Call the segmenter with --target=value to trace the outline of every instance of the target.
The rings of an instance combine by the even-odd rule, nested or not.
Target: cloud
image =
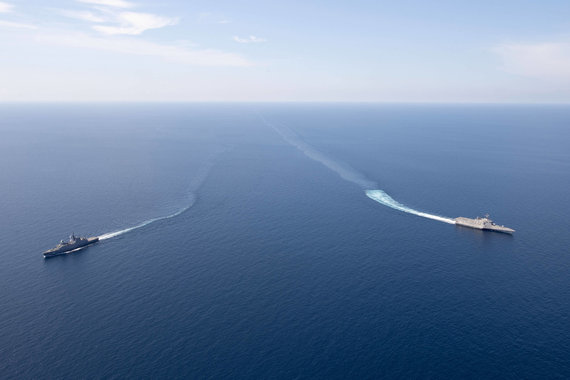
[[[200,23],[211,24],[228,24],[232,22],[224,16],[219,14],[215,14],[211,12],[202,12],[198,14],[198,20]]]
[[[106,20],[104,17],[100,16],[88,11],[77,11],[67,10],[63,10],[59,12],[64,16],[68,17],[86,21],[98,23],[105,22]]]
[[[187,42],[171,44],[147,41],[137,37],[126,37],[129,36],[138,36],[147,30],[160,28],[178,23],[178,18],[165,17],[148,13],[127,11],[121,8],[131,7],[132,3],[120,0],[76,0],[79,2],[87,4],[91,10],[58,10],[65,16],[99,24],[90,26],[103,35],[97,36],[66,30],[48,30],[34,36],[35,40],[43,44],[87,49],[142,56],[157,57],[165,60],[189,65],[210,66],[249,67],[255,64],[238,54],[211,49],[197,49],[189,46]]]
[[[113,52],[117,53],[158,57],[166,60],[185,64],[201,66],[218,66],[245,67],[254,66],[251,62],[237,54],[224,52],[210,49],[200,50],[194,50],[181,46],[160,44],[137,39],[121,37],[112,39],[101,37],[94,37],[78,33],[75,34],[66,33],[62,34],[37,34],[36,40],[43,43],[68,47],[83,48]]]
[[[492,50],[501,58],[503,65],[503,70],[512,74],[535,78],[550,80],[562,80],[566,81],[570,80],[570,43],[566,42],[545,42],[547,43],[509,44],[505,44],[497,46]]]
[[[178,18],[165,17],[148,13],[125,11],[125,8],[134,7],[133,3],[122,0],[75,0],[78,2],[86,4],[93,10],[78,11],[74,10],[60,10],[59,12],[64,16],[94,23],[105,23],[108,25],[98,25],[91,27],[95,30],[106,35],[138,35],[150,29],[155,29],[177,24]]]
[[[18,22],[6,21],[0,20],[0,28],[24,29],[37,29],[38,27],[34,25],[30,24],[22,23]],[[8,3],[4,2],[0,2],[0,13],[7,13],[11,12],[14,7],[14,6]]]
[[[11,12],[14,7],[13,5],[4,2],[0,2],[0,13],[6,13]]]
[[[10,4],[4,2],[0,2],[0,13],[6,13],[11,12],[14,6]]]
[[[77,0],[78,2],[88,4],[107,6],[119,8],[130,8],[134,6],[134,4],[123,0]]]
[[[130,35],[138,35],[149,29],[155,29],[177,24],[178,20],[177,18],[169,18],[146,13],[130,12],[119,12],[116,16],[120,26],[93,26],[94,29],[104,34],[111,35],[123,34]]]
[[[21,23],[6,21],[4,21],[0,20],[0,28],[4,27],[8,28],[23,29],[37,29],[38,27],[34,25]]]
[[[241,38],[237,36],[235,36],[234,35],[233,40],[239,43],[260,43],[267,42],[267,39],[257,37],[253,35],[251,35],[247,38]]]

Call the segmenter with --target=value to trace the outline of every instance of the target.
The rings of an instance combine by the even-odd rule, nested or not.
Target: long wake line
[[[451,218],[445,217],[416,210],[402,204],[395,200],[383,190],[377,189],[377,184],[346,164],[337,161],[320,152],[305,142],[290,129],[282,125],[277,125],[273,123],[269,123],[262,115],[259,115],[263,122],[277,132],[285,141],[294,146],[302,152],[308,157],[315,161],[319,162],[336,173],[342,178],[358,185],[364,190],[366,195],[371,199],[379,203],[394,209],[418,216],[450,224],[455,224],[455,220]]]
[[[455,220],[449,218],[423,212],[410,208],[398,202],[382,190],[366,190],[365,193],[369,198],[394,209],[426,218],[450,224],[455,224]]]
[[[145,226],[157,221],[162,220],[169,219],[177,216],[188,210],[194,203],[194,198],[191,203],[187,206],[172,214],[166,216],[150,219],[132,227],[113,232],[107,233],[99,236],[99,240],[104,240],[112,238],[126,233],[131,231]]]
[[[190,209],[195,204],[196,198],[195,194],[191,191],[196,191],[200,187],[207,177],[214,163],[214,158],[223,152],[224,148],[214,152],[203,167],[199,171],[190,184],[190,190],[189,199],[187,205],[176,212],[175,213],[164,216],[153,218],[131,227],[112,232],[106,233],[98,236],[99,240],[105,240],[113,238],[143,227],[155,222],[172,218],[180,215]]]

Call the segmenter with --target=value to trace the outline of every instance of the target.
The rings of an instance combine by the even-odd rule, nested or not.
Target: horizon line
[[[237,100],[0,100],[0,105],[5,104],[207,104],[289,104],[374,104],[379,105],[383,104],[402,105],[570,105],[570,101],[533,102],[515,101],[499,101],[493,102],[485,101],[364,101],[338,100],[273,100],[269,101],[257,100],[249,100],[245,101]]]

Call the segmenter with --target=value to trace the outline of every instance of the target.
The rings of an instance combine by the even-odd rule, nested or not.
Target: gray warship
[[[43,253],[44,258],[65,254],[77,249],[90,245],[99,241],[99,237],[88,237],[90,238],[82,237],[77,237],[73,234],[69,237],[69,241],[61,240],[59,244],[55,247],[44,252]]]
[[[463,226],[471,228],[483,230],[487,230],[509,234],[514,234],[515,230],[504,226],[495,224],[490,218],[488,214],[483,217],[478,217],[474,219],[467,218],[463,217],[454,218],[456,225]]]

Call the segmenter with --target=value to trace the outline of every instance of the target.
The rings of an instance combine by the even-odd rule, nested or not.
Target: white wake
[[[418,216],[450,224],[455,224],[454,219],[424,212],[410,208],[396,201],[392,197],[382,190],[377,189],[377,184],[346,164],[337,161],[327,156],[302,140],[297,134],[287,127],[268,122],[263,116],[259,115],[263,122],[277,132],[285,141],[294,146],[302,152],[308,157],[322,164],[336,173],[342,178],[359,186],[364,189],[366,195],[371,199],[379,203],[397,210]]]
[[[450,218],[440,216],[419,211],[408,207],[398,202],[382,190],[366,190],[365,192],[368,197],[384,205],[392,208],[398,210],[408,213],[423,217],[451,224],[455,224],[455,220]]]
[[[291,130],[284,126],[277,126],[268,122],[263,119],[265,123],[275,130],[285,141],[294,146],[302,152],[308,157],[315,161],[319,162],[336,173],[342,178],[348,181],[356,184],[363,188],[372,188],[376,187],[376,184],[354,169],[346,164],[342,163],[331,158],[322,153],[303,141]]]
[[[148,225],[154,222],[158,221],[172,218],[177,216],[188,210],[194,203],[194,198],[191,203],[185,207],[174,213],[166,216],[150,219],[139,224],[128,228],[108,233],[99,236],[99,240],[104,240],[112,238],[129,232],[134,230]]]
[[[153,218],[142,222],[134,226],[116,231],[103,234],[99,236],[99,240],[104,240],[113,238],[143,227],[155,222],[172,218],[180,215],[190,209],[194,204],[196,200],[196,196],[193,192],[197,191],[207,177],[214,163],[214,158],[223,152],[224,149],[218,149],[210,156],[205,165],[201,167],[196,175],[192,180],[189,186],[189,192],[187,204],[175,213],[164,216]]]

